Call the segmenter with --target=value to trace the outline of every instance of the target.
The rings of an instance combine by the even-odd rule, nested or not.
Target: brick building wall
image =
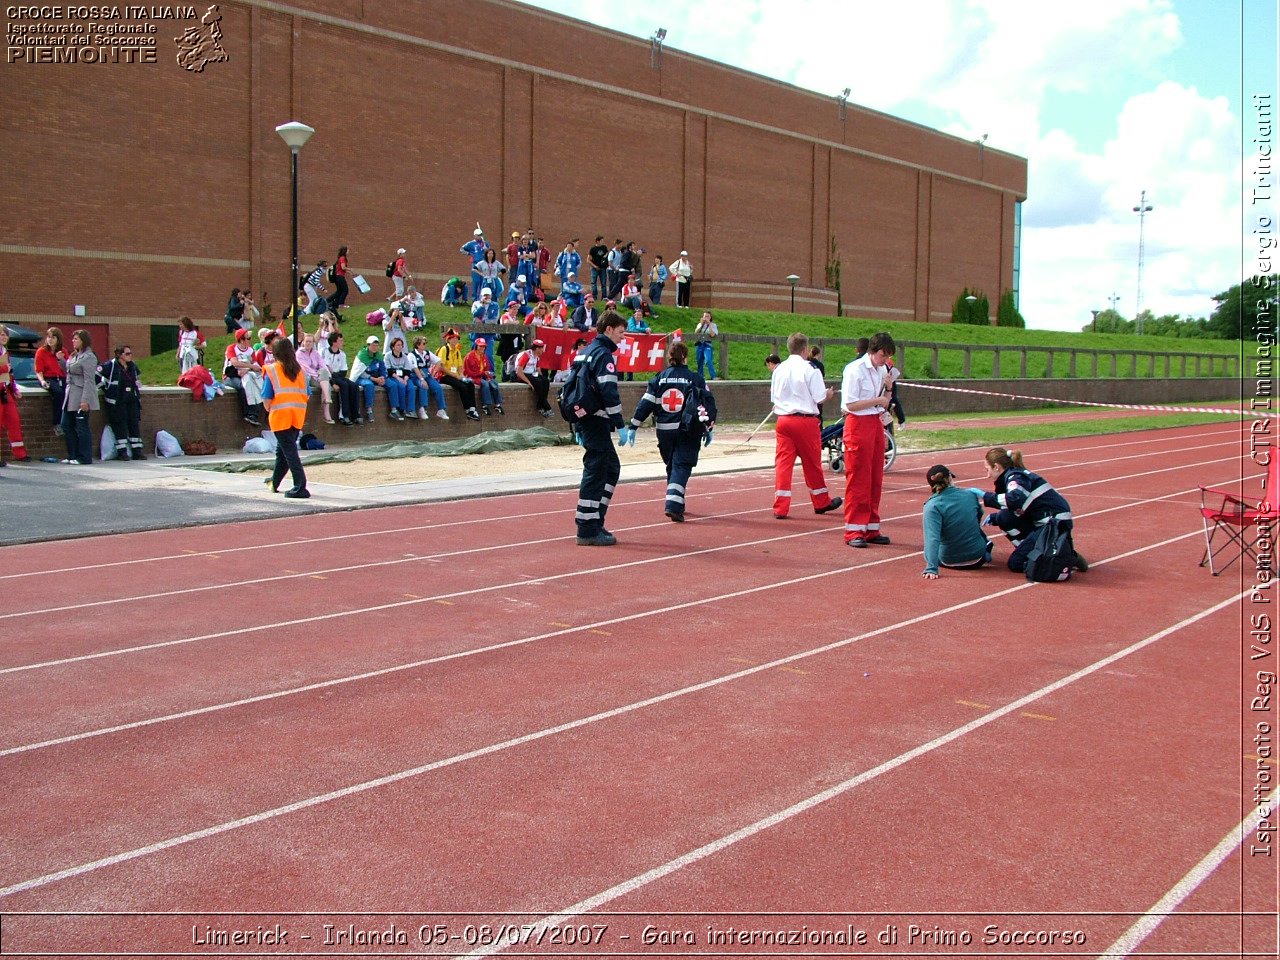
[[[842,255],[846,313],[890,319],[945,320],[961,286],[980,287],[995,301],[1012,279],[1013,207],[1026,191],[1026,161],[850,104],[842,121],[835,100],[667,48],[654,70],[648,42],[502,0],[408,0],[404,2],[231,0],[220,4],[226,61],[191,73],[175,63],[173,39],[186,23],[159,22],[156,63],[4,63],[4,84],[10,109],[0,121],[0,142],[8,167],[0,205],[7,231],[0,246],[0,319],[65,325],[75,303],[86,304],[90,320],[108,319],[146,352],[146,328],[188,314],[215,331],[233,285],[268,291],[279,315],[290,281],[289,154],[273,127],[298,118],[318,131],[301,155],[301,256],[304,267],[348,244],[353,263],[383,296],[389,287],[381,268],[401,245],[430,297],[441,279],[467,269],[459,248],[478,219],[495,245],[531,224],[558,250],[566,238],[624,237],[668,259],[688,248],[696,272],[694,304],[748,303],[720,299],[743,283],[775,285],[755,306],[780,306],[793,272],[803,288],[823,288],[830,238],[835,235]]]

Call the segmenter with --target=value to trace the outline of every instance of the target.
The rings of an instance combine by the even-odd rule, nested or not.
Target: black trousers
[[[93,450],[89,422],[91,413],[83,412],[76,410],[64,410],[62,418],[62,425],[69,459],[76,460],[84,465],[93,461]]]
[[[143,447],[140,431],[140,400],[135,396],[130,394],[123,396],[114,403],[105,403],[107,417],[116,439],[116,450],[123,455],[131,448],[141,451]]]
[[[331,376],[331,389],[337,395],[338,407],[338,415],[354,422],[360,418],[360,398],[361,390],[348,376]]]
[[[65,397],[65,378],[48,378],[47,383],[52,415],[52,423],[56,426],[61,425],[62,415],[62,409]]]
[[[677,306],[682,307],[687,307],[690,305],[691,287],[691,279],[684,282],[677,282]]]
[[[336,311],[345,305],[349,292],[349,286],[345,277],[341,276],[336,276],[335,281],[336,293],[329,303],[330,309]]]
[[[590,416],[576,426],[584,445],[583,470],[579,491],[579,502],[575,517],[578,537],[592,537],[603,531],[606,513],[620,475],[620,462],[609,421],[600,417]]]
[[[686,489],[692,470],[698,463],[701,439],[682,434],[678,430],[658,431],[658,446],[667,472],[667,485],[664,510],[670,514],[683,515],[685,511]]]
[[[469,410],[475,408],[475,387],[473,383],[446,374],[439,379],[443,385],[451,387],[457,392],[464,409]]]
[[[272,477],[272,486],[273,490],[278,488],[286,472],[290,473],[294,489],[306,489],[306,480],[297,445],[300,430],[291,427],[284,430],[272,431],[277,441],[276,457]]]
[[[540,411],[547,411],[551,409],[548,400],[549,388],[550,384],[546,374],[540,371],[529,378],[534,394],[536,407]]]

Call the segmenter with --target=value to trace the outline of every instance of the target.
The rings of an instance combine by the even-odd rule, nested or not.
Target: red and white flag
[[[658,371],[664,368],[667,334],[647,334],[627,333],[619,345],[617,366],[620,372],[629,373]]]
[[[539,363],[539,368],[544,370],[559,371],[567,368],[574,356],[573,344],[581,338],[590,342],[596,335],[594,330],[584,333],[572,328],[564,328],[541,326],[535,326],[535,336],[547,344]]]

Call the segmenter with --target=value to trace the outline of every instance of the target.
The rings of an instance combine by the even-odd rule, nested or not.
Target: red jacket
[[[487,358],[482,352],[478,354],[473,350],[466,354],[463,361],[463,377],[478,385],[483,380],[492,378]]]

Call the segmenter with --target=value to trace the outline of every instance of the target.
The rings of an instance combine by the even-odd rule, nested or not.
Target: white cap
[[[481,289],[481,297],[492,297],[492,291],[486,287]]]
[[[483,229],[477,228],[473,231],[473,235],[478,236],[483,236]]]
[[[382,341],[376,336],[371,335],[367,338],[366,343],[367,345],[378,344]]]
[[[689,255],[687,250],[683,250],[680,253],[681,258]]]
[[[407,251],[403,248],[399,248],[397,251],[397,255],[404,255]]]

